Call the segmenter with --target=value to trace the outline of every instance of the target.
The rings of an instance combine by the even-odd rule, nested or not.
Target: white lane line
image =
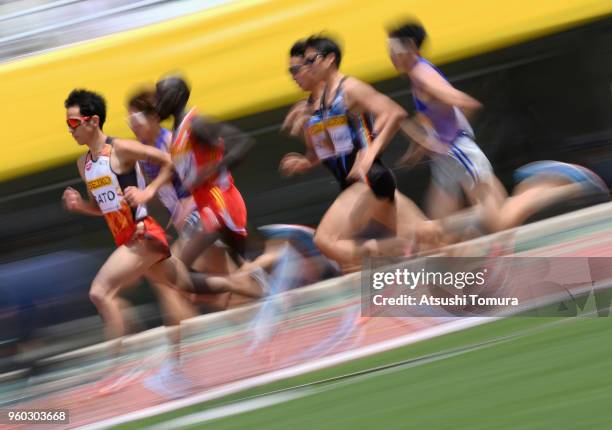
[[[410,344],[495,321],[501,318],[491,317],[475,317],[464,319],[454,320],[439,326],[428,328],[418,332],[370,345],[354,350],[346,351],[327,357],[278,370],[231,383],[182,399],[167,402],[151,407],[86,425],[78,428],[88,430],[98,430],[172,411],[189,406],[219,398],[245,390],[329,367],[356,359],[386,351]]]
[[[173,430],[193,426],[207,422],[273,406],[356,383],[370,378],[393,373],[440,361],[480,350],[529,336],[558,325],[568,320],[556,321],[508,335],[495,338],[476,344],[456,348],[439,353],[414,358],[404,361],[349,374],[274,391],[235,401],[227,405],[219,406],[203,412],[199,412],[164,422],[147,428],[151,430]]]
[[[169,430],[182,428],[244,413],[283,403],[309,395],[314,390],[310,389],[301,389],[290,392],[286,392],[278,394],[269,395],[239,402],[224,406],[214,408],[207,411],[195,413],[157,425],[148,427],[149,430]]]

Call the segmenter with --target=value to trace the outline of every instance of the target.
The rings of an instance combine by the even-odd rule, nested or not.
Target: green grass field
[[[239,393],[231,396],[117,427],[124,429],[148,428],[157,424],[172,428],[242,429],[351,429],[360,428],[405,429],[533,429],[608,428],[611,424],[607,409],[612,398],[612,320],[608,318],[510,318],[415,344],[320,371]],[[192,415],[206,411],[217,411],[219,407],[233,404],[240,407],[251,399],[271,399],[270,392],[284,390],[274,396],[295,398],[255,410],[206,421]],[[175,420],[182,417],[192,418],[194,423],[186,427]],[[371,370],[382,366],[388,367],[378,370]]]

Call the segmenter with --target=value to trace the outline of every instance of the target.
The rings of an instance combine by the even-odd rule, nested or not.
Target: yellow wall
[[[386,54],[384,25],[400,16],[416,16],[425,24],[431,37],[427,54],[434,62],[443,63],[542,35],[612,12],[612,2],[608,0],[517,0],[510,1],[468,0],[245,0],[160,24],[103,38],[0,66],[0,106],[2,154],[0,161],[0,180],[47,168],[74,159],[83,152],[69,136],[64,121],[63,101],[72,88],[83,87],[101,92],[108,101],[108,120],[104,130],[111,135],[129,136],[123,103],[126,95],[135,85],[153,81],[166,72],[180,71],[189,78],[193,86],[192,102],[208,113],[224,118],[233,118],[286,104],[300,96],[286,72],[288,48],[295,39],[325,30],[338,37],[344,47],[343,72],[371,81],[392,77],[394,72]]]

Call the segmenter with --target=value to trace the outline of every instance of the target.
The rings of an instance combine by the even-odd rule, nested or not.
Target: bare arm
[[[286,154],[281,160],[279,167],[279,169],[284,176],[292,176],[296,174],[301,174],[311,170],[320,164],[320,161],[313,148],[308,133],[304,131],[303,136],[306,149],[306,153],[302,154],[293,152]]]
[[[129,162],[135,163],[141,160],[151,162],[161,166],[158,176],[146,186],[145,190],[140,190],[134,187],[128,187],[125,191],[125,199],[133,206],[144,203],[152,199],[161,187],[163,185],[171,180],[174,172],[174,167],[171,160],[170,155],[154,147],[146,145],[132,140],[116,139],[113,144],[113,147],[120,159],[122,163]]]
[[[469,114],[477,110],[482,106],[480,102],[467,94],[455,88],[448,82],[436,71],[429,66],[425,67],[417,68],[411,77],[412,82],[418,87],[419,91],[426,93],[433,98],[450,106],[455,106]]]
[[[320,161],[313,148],[306,125],[312,114],[312,108],[309,99],[299,101],[291,108],[284,121],[281,130],[288,131],[290,135],[295,137],[300,136],[303,138],[307,153],[303,154],[292,152],[286,154],[280,161],[279,169],[284,176],[291,176],[304,173],[319,165]]]
[[[412,142],[409,146],[407,150],[401,158],[396,162],[396,166],[405,166],[410,168],[415,167],[427,154],[428,156],[428,151],[422,146],[416,143]]]
[[[407,118],[407,114],[404,109],[384,94],[378,92],[370,85],[355,79],[348,79],[345,84],[346,104],[352,109],[369,113],[374,116],[376,137],[368,149],[376,156],[381,153],[391,140],[400,127],[401,122]]]
[[[312,110],[308,101],[309,100],[300,100],[292,107],[285,118],[281,127],[281,130],[289,133],[290,135],[295,136],[302,134],[304,126],[310,117]]]
[[[93,216],[101,216],[102,213],[92,194],[88,190],[89,199],[86,201],[82,198],[79,192],[71,187],[67,187],[64,192],[63,199],[64,206],[67,210]],[[81,177],[86,184],[84,173],[85,156],[81,156],[77,161],[77,166]]]
[[[199,170],[193,184],[190,184],[191,187],[196,187],[221,171],[225,169],[230,170],[243,161],[249,151],[253,146],[255,142],[248,134],[244,133],[237,128],[226,123],[218,122],[210,118],[199,116],[193,119],[192,126],[192,136],[195,140],[196,144],[217,146],[222,141],[224,145],[224,155],[220,162],[212,166],[205,166]]]
[[[407,118],[407,114],[400,106],[385,95],[378,92],[371,86],[356,79],[348,79],[345,84],[345,94],[347,106],[351,109],[366,112],[374,116],[376,137],[364,153],[364,151],[359,153],[358,158],[350,172],[349,177],[356,179],[364,178],[371,166],[375,158],[378,157],[391,140],[400,127],[400,124]]]
[[[418,153],[424,154],[427,152],[431,152],[445,154],[448,152],[448,146],[439,141],[428,118],[421,113],[417,113],[416,115],[403,121],[401,125],[402,132],[409,137],[409,139],[419,146],[422,150],[415,147],[414,156]]]
[[[278,252],[275,248],[273,251],[267,251],[262,254],[252,261],[246,263],[242,265],[238,271],[238,273],[250,272],[256,268],[261,268],[265,270],[271,269],[273,265],[277,262],[278,258]]]

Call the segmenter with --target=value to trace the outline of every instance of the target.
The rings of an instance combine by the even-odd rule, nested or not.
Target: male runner
[[[160,187],[172,177],[173,167],[169,156],[155,148],[131,140],[111,138],[102,131],[106,118],[106,104],[104,98],[95,92],[75,88],[64,102],[66,110],[66,121],[71,135],[79,145],[87,146],[88,151],[78,159],[77,166],[88,190],[89,200],[84,200],[78,191],[70,187],[64,191],[63,200],[67,210],[95,216],[104,216],[114,238],[117,247],[98,272],[91,285],[90,297],[104,321],[106,334],[109,339],[119,338],[125,334],[124,324],[116,295],[122,287],[130,285],[143,276],[163,285],[174,285],[187,290],[193,289],[189,273],[179,260],[170,256],[170,252],[164,231],[154,219],[148,215],[145,203],[153,197]],[[145,160],[161,165],[159,175],[146,186],[137,160]],[[121,343],[115,343],[115,355],[120,351]]]
[[[302,172],[315,166],[320,162],[332,171],[343,191],[322,219],[316,234],[316,242],[323,253],[350,270],[359,267],[362,256],[377,250],[382,242],[372,241],[359,245],[353,238],[372,218],[404,238],[412,238],[417,226],[429,232],[430,225],[425,225],[422,213],[410,200],[396,192],[395,177],[378,157],[380,153],[395,133],[406,114],[397,104],[368,85],[356,79],[343,76],[338,69],[341,57],[340,47],[330,38],[312,36],[302,44],[293,45],[291,56],[292,67],[297,71],[296,81],[303,89],[315,91],[309,99],[305,135],[307,155],[289,154],[281,161],[281,171],[289,175]],[[303,47],[304,55],[300,62],[300,51]],[[305,115],[302,111],[296,117]]]
[[[498,230],[497,222],[499,213],[499,208],[506,196],[505,190],[494,174],[490,162],[474,141],[474,133],[466,117],[481,107],[480,102],[453,87],[439,70],[420,55],[419,50],[426,38],[425,30],[419,23],[409,22],[388,31],[388,41],[391,60],[398,71],[410,79],[418,119],[423,127],[429,131],[428,146],[419,141],[408,153],[404,160],[409,163],[426,154],[430,155],[432,162],[432,182],[428,191],[427,210],[430,218],[441,219],[462,208],[462,192],[466,195],[472,204],[478,203],[485,216],[486,226],[491,231]],[[401,128],[409,134],[411,126],[405,122]]]

